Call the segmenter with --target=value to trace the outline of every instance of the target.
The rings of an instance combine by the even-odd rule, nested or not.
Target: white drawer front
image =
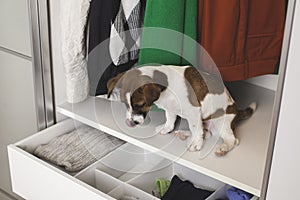
[[[0,13],[0,46],[17,52],[31,57],[30,34],[29,16],[27,0],[1,0]]]
[[[41,160],[20,148],[17,146],[25,146],[30,145],[35,142],[45,142],[58,135],[69,129],[73,126],[72,120],[68,120],[63,122],[34,135],[20,142],[16,145],[9,145],[8,150],[13,191],[22,197],[29,200],[64,200],[68,199],[77,200],[81,200],[85,199],[90,200],[96,200],[113,199],[105,194],[91,187],[77,179]]]

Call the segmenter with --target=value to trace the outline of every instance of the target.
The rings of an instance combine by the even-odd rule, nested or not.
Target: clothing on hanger
[[[144,14],[145,0],[113,0],[109,1],[103,0],[92,0],[90,10],[89,43],[88,70],[90,85],[90,95],[94,96],[107,93],[107,81],[118,74],[128,70],[133,67],[137,60],[139,52],[140,29],[142,26],[143,18]]]
[[[237,0],[231,1],[221,1],[199,0],[198,8],[198,41],[211,56],[221,74],[224,81],[229,81],[242,80],[248,78],[265,74],[273,74],[279,62],[283,37],[286,7],[286,0],[261,0],[241,1]],[[200,54],[200,65],[208,72],[215,73],[215,66],[212,66],[207,60],[206,54],[202,51]]]
[[[111,28],[110,39],[110,54],[112,58],[114,65],[118,66],[122,64],[128,63],[130,60],[134,60],[138,59],[140,44],[141,30],[143,22],[144,12],[144,3],[139,0],[123,0],[120,5],[118,13],[112,24]]]
[[[86,50],[86,29],[89,10],[90,2],[89,0],[64,0],[60,2],[60,18],[61,40],[61,49],[63,66],[65,70],[66,84],[66,98],[67,102],[72,103],[77,103],[82,101],[86,99],[88,95],[89,89],[89,85],[87,69]]]
[[[166,0],[162,1],[158,0],[148,0],[146,6],[144,24],[142,35],[141,47],[139,59],[139,66],[147,64],[161,64],[184,65],[190,64],[192,65],[196,65],[196,46],[197,24],[197,0]]]

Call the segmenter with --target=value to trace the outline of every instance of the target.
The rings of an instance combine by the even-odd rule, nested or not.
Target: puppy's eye
[[[134,104],[133,107],[136,108],[141,108],[145,106],[146,104],[147,103],[144,103],[140,104]]]

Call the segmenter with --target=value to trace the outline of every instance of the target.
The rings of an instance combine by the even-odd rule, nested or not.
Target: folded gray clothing
[[[45,160],[62,167],[71,172],[75,172],[81,170],[98,160],[124,143],[124,141],[118,139],[112,136],[106,134],[101,131],[87,126],[83,126],[71,132],[57,137],[51,140],[48,144],[44,144],[40,145],[35,149],[33,154]]]

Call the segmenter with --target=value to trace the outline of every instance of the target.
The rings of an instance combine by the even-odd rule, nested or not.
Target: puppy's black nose
[[[133,121],[134,124],[137,125],[140,123],[137,121]]]

